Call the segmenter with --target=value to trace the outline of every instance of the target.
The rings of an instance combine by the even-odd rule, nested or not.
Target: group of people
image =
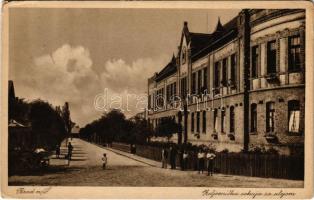
[[[68,150],[67,154],[65,158],[66,158],[70,161],[72,157],[73,147],[73,146],[70,141],[67,146]],[[61,151],[60,146],[61,145],[56,145],[56,151],[55,149],[56,153],[56,158],[60,158]]]
[[[191,155],[185,150],[177,151],[175,147],[170,146],[169,151],[166,148],[162,148],[161,156],[162,168],[167,168],[168,158],[170,153],[170,157],[169,159],[171,167],[171,169],[176,169],[176,165],[177,155],[179,155],[180,164],[181,170],[185,171],[188,167],[189,158],[193,156],[197,156],[197,165],[198,173],[203,173],[207,165],[207,168],[208,176],[212,176],[214,171],[214,160],[216,156],[213,150],[208,150],[200,149],[197,154],[198,155]]]

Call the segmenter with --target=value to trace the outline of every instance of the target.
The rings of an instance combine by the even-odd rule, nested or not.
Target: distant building
[[[71,129],[71,133],[70,137],[77,138],[79,138],[80,127],[79,126],[75,126]]]
[[[182,125],[182,142],[189,142],[193,144],[214,144],[218,151],[225,149],[232,151],[248,150],[257,147],[274,148],[283,154],[292,154],[303,149],[304,143],[305,65],[305,11],[297,9],[252,9],[243,11],[223,26],[219,19],[215,31],[211,33],[198,33],[190,32],[187,22],[184,22],[178,51],[161,71],[148,79],[148,120],[155,128],[163,117],[173,116]],[[172,99],[175,95],[180,98]]]

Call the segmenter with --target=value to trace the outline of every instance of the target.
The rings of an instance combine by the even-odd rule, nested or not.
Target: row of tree
[[[153,128],[152,124],[149,123],[146,119],[136,116],[129,119],[126,119],[125,115],[119,110],[114,109],[107,113],[105,113],[98,119],[88,124],[80,130],[80,137],[92,142],[105,143],[120,142],[134,144],[142,144],[148,142],[151,137],[154,136],[171,137],[174,132],[175,134],[178,130],[178,126],[172,118],[165,118],[158,123],[157,127]]]
[[[23,99],[15,98],[9,100],[9,124],[13,120],[26,126],[30,126],[31,135],[32,141],[30,141],[31,145],[23,148],[43,148],[49,150],[55,148],[56,145],[61,143],[62,140],[67,137],[75,123],[71,122],[70,113],[68,103],[61,107],[60,106],[54,107],[49,103],[40,99],[28,102]],[[13,143],[16,141],[9,141]]]

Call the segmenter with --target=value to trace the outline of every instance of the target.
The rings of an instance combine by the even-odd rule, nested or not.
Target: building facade
[[[213,144],[218,151],[226,149],[233,151],[249,150],[258,147],[273,148],[284,154],[292,154],[302,151],[304,142],[305,72],[305,10],[293,9],[252,9],[250,10],[243,10],[235,17],[223,26],[218,19],[215,31],[211,33],[195,33],[189,31],[187,22],[184,22],[181,38],[177,53],[163,69],[148,79],[148,120],[155,129],[164,117],[173,117],[181,125],[175,137],[178,143],[187,142],[194,144]]]

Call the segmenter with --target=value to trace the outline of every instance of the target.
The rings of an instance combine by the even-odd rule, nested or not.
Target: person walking
[[[60,156],[60,146],[58,145],[56,145],[56,158],[59,158]]]
[[[187,169],[188,157],[188,153],[185,149],[183,152],[182,159],[182,169],[183,171]]]
[[[213,175],[214,167],[214,160],[216,156],[217,155],[215,155],[213,150],[211,150],[207,153],[206,157],[207,161],[207,168],[208,172],[207,176],[211,176]]]
[[[161,157],[162,155],[162,168],[165,168],[166,170],[167,166],[168,152],[165,148],[162,148]]]
[[[69,164],[72,157],[73,147],[70,141],[68,144],[68,155],[67,155],[69,163],[68,161],[68,165]]]
[[[205,155],[203,149],[200,149],[197,155],[198,161],[198,173],[200,173],[200,171],[203,175],[204,167]]]

